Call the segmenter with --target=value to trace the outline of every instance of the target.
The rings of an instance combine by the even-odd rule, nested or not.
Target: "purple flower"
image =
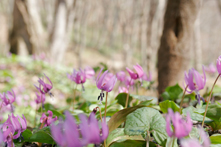
[[[57,120],[57,115],[54,119],[53,117],[52,119],[53,115],[52,111],[48,110],[48,114],[50,115],[46,116],[45,113],[43,113],[41,119],[40,117],[40,122],[43,123],[44,123],[44,127],[49,126],[50,126],[50,124]]]
[[[221,56],[219,56],[217,60],[217,64],[216,65],[218,73],[221,74]]]
[[[85,74],[87,79],[90,79],[94,77],[95,73],[94,69],[90,67],[86,67],[84,70]]]
[[[126,69],[130,75],[132,79],[136,80],[137,79],[142,77],[144,73],[143,69],[142,68],[139,64],[135,64],[137,65],[134,65],[134,68],[136,72],[133,71],[128,68],[126,68]]]
[[[124,82],[126,77],[126,73],[123,71],[121,71],[117,73],[116,76],[119,81]]]
[[[151,81],[152,80],[152,76],[151,72],[149,72],[149,76],[148,77],[146,73],[144,73],[144,75],[142,76],[142,80],[147,81]]]
[[[40,93],[39,95],[36,91],[36,97],[35,102],[38,104],[42,103],[43,105],[45,101],[45,94]]]
[[[5,106],[11,104],[15,101],[16,97],[16,96],[13,90],[12,89],[12,93],[11,91],[7,91],[7,93],[0,94],[0,96],[3,101],[3,105]]]
[[[210,140],[206,133],[205,132],[202,128],[199,128],[198,130],[201,137],[201,140],[203,140],[203,142],[204,143],[200,144],[199,140],[195,138],[191,139],[182,139],[181,142],[181,146],[184,147],[193,147],[191,146],[196,147],[209,147],[210,145]]]
[[[38,88],[35,84],[35,86],[38,90],[40,93],[44,94],[49,93],[50,96],[53,96],[51,92],[50,91],[53,87],[53,85],[50,79],[44,74],[45,76],[48,80],[50,84],[48,84],[44,82],[44,79],[40,79],[39,77],[38,83],[39,81],[39,86]],[[42,85],[43,88],[41,88]]]
[[[212,63],[207,67],[205,67],[205,71],[209,73],[210,74],[214,74],[216,71],[216,66]]]
[[[102,68],[99,73],[96,80],[96,84],[98,88],[102,90],[100,96],[98,97],[98,101],[100,97],[102,102],[104,95],[103,91],[109,92],[112,91],[113,88],[117,80],[116,76],[114,75],[111,76],[113,77],[106,77],[108,74],[108,70],[106,70],[100,77],[101,71],[102,73],[103,68]]]
[[[26,130],[27,126],[27,123],[25,118],[23,114],[23,118],[22,118],[18,115],[16,118],[12,112],[12,116],[8,115],[8,119],[6,121],[3,125],[2,127],[3,135],[4,142],[6,142],[8,146],[12,146],[11,145],[13,141],[13,139],[22,138],[21,133]],[[17,133],[15,136],[14,133],[17,132]]]
[[[124,87],[119,87],[118,91],[120,92],[118,93],[128,93],[128,89]]]
[[[198,103],[200,103],[200,99],[202,99],[204,102],[204,100],[201,96],[200,98],[199,91],[199,90],[203,89],[206,83],[206,77],[204,69],[204,66],[203,68],[203,72],[204,76],[201,76],[194,68],[190,69],[188,75],[185,71],[185,81],[186,85],[188,85],[189,90],[187,90],[188,93],[192,93],[194,90],[196,93],[196,97],[198,101]]]
[[[82,84],[82,88],[84,91],[83,82],[84,84],[86,80],[86,76],[85,72],[80,69],[81,70],[77,71],[74,69],[72,74],[67,74],[67,77],[71,80],[75,82],[77,84]]]
[[[184,137],[188,135],[192,129],[192,122],[190,117],[188,113],[186,119],[187,120],[183,120],[181,115],[177,112],[174,113],[172,109],[168,109],[168,114],[166,116],[166,131],[168,135],[168,136],[173,137],[173,136],[179,138],[180,138]],[[171,128],[171,121],[172,123],[174,128],[172,131]]]
[[[126,87],[129,89],[129,88],[135,84],[134,80],[130,78],[132,77],[129,76],[127,78],[126,76],[125,83]],[[132,87],[132,88],[133,88],[134,87]]]
[[[79,125],[80,132],[78,129],[78,127],[75,120],[71,115],[69,112],[65,112],[66,118],[67,119],[63,122],[60,122],[59,124],[55,126],[54,124],[51,125],[51,129],[52,135],[54,139],[60,146],[77,147],[81,147],[85,146],[90,143],[101,143],[107,138],[108,134],[108,128],[105,121],[102,124],[102,135],[100,135],[100,131],[97,120],[96,119],[94,114],[91,114],[88,120],[84,114],[80,114],[79,117],[81,121],[81,122]]]

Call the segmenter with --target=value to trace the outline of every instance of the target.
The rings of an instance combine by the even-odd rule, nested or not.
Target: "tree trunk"
[[[199,10],[200,2],[199,0],[168,0],[167,6],[164,18],[164,26],[163,33],[161,39],[161,43],[158,52],[158,90],[159,94],[162,94],[167,86],[170,86],[177,83],[178,81],[183,79],[184,71],[188,69],[190,58],[189,60],[190,54],[190,47],[193,36],[192,31],[193,33],[195,19]]]

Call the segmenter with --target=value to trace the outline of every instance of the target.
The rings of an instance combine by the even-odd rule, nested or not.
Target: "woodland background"
[[[76,68],[83,68],[86,66],[95,66],[101,63],[107,64],[109,69],[116,72],[138,63],[144,68],[145,72],[151,71],[153,75],[154,80],[158,81],[158,92],[161,94],[167,86],[172,85],[179,81],[183,82],[184,72],[193,67],[202,72],[202,64],[207,65],[216,59],[220,55],[221,35],[221,0],[110,0],[11,0],[0,0],[0,55],[7,55],[9,52],[23,56],[32,55],[44,55],[51,65],[62,64]]]

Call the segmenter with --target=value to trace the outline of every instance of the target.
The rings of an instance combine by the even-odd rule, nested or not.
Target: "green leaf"
[[[181,87],[177,84],[176,85],[167,87],[165,90],[165,92],[161,95],[164,99],[165,100],[170,99],[168,100],[173,100],[173,101],[179,98],[181,98],[183,91]]]
[[[213,120],[217,121],[221,121],[221,112],[220,114],[221,110],[221,106],[220,106],[216,104],[211,104],[208,106],[208,110],[206,116],[207,117]],[[201,114],[204,115],[204,113]]]
[[[174,141],[173,139],[174,138],[170,138],[168,137],[166,141],[166,147],[178,147],[177,140],[177,139],[176,137]],[[173,143],[174,142],[174,145]]]
[[[127,97],[127,93],[120,93],[116,96],[115,100],[116,99],[118,104],[123,105],[121,106],[125,107]],[[128,101],[128,107],[129,105],[132,100],[133,99],[131,95],[130,94]]]
[[[132,97],[139,100],[140,101],[146,101],[151,100],[152,102],[151,103],[153,104],[157,104],[158,103],[158,99],[159,98],[150,96],[142,95],[135,95],[131,94]]]
[[[197,121],[202,122],[203,120],[203,115],[200,114],[196,111],[200,111],[192,106],[190,106],[188,107],[183,109],[182,112],[186,117],[187,113],[189,113],[191,117],[191,119]],[[205,120],[205,122],[210,122],[211,120],[210,119],[206,117]]]
[[[53,144],[55,143],[52,137],[51,136],[49,127],[46,127],[42,129],[37,131],[38,132],[32,133],[34,134],[30,137],[29,142],[37,142],[44,143]]]
[[[86,101],[93,102],[97,102],[98,100],[98,96],[100,95],[101,91],[102,90],[100,90],[96,87],[89,87],[91,88],[87,88],[83,93],[82,91],[82,96]],[[104,100],[105,102],[105,98],[104,96]]]
[[[32,136],[32,132],[30,130],[26,129],[23,133],[22,131],[22,135],[24,139],[25,140],[21,140],[21,142],[20,142],[16,139],[15,139],[12,141],[16,144],[19,144],[23,142],[24,142],[28,141],[31,136]]]
[[[167,100],[159,103],[160,108],[163,113],[168,113],[168,109],[170,108],[175,112],[179,112],[180,107],[174,102],[172,101]]]
[[[213,121],[211,122],[206,122],[207,125],[211,126],[213,131],[215,131],[221,129],[221,122],[217,121]]]
[[[116,129],[110,133],[109,134],[107,139],[106,140],[107,147],[114,143],[115,142],[122,139],[125,140],[138,140],[145,141],[141,135],[135,136],[131,136],[125,135],[124,130],[124,128],[118,128]]]
[[[211,136],[210,137],[211,144],[221,144],[221,134],[215,134]]]
[[[61,116],[62,119],[65,119],[65,116],[59,112],[55,110],[49,110],[52,111],[52,112],[54,116],[57,116],[58,120]]]
[[[131,140],[127,140],[122,142],[117,142],[111,145],[110,147],[146,147],[146,141],[139,141]],[[153,147],[155,146],[151,146],[149,147]]]
[[[149,104],[150,103],[146,103],[144,106],[144,104],[140,104],[136,106],[124,109],[121,110],[116,113],[112,116],[108,122],[109,132],[111,132],[117,128],[126,120],[126,116],[132,112],[139,108],[148,106]]]
[[[145,108],[140,108],[130,114],[126,117],[126,123],[124,131],[125,131],[125,134],[130,135],[140,135],[146,132],[147,131],[151,131],[152,134],[156,141],[161,145],[164,141],[168,137],[165,128],[166,128],[166,124],[165,120],[161,114],[156,110],[152,108],[144,107]]]

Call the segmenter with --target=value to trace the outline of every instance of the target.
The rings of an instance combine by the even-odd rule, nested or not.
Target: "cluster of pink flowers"
[[[88,119],[84,114],[80,114],[79,117],[81,122],[78,127],[75,120],[67,110],[65,113],[66,118],[64,122],[61,122],[57,125],[52,124],[51,129],[51,130],[53,137],[57,143],[61,146],[76,147],[86,146],[86,145],[91,143],[98,144],[102,143],[107,137],[108,135],[108,126],[107,126],[105,121],[101,123],[102,128],[100,131],[97,119],[95,117],[95,113],[94,115],[93,111]]]
[[[8,114],[8,119],[3,124],[1,128],[3,132],[3,140],[7,145],[9,147],[14,147],[13,139],[20,139],[22,138],[21,133],[26,130],[27,126],[27,123],[25,118],[23,114],[23,118],[22,118],[18,115],[16,118],[12,112],[11,116],[9,115]],[[17,134],[14,133],[16,132]]]
[[[49,110],[48,109],[48,114],[50,115],[46,116],[45,113],[43,113],[41,119],[40,117],[40,121],[43,125],[44,123],[44,127],[50,126],[51,124],[57,120],[57,115],[54,119],[53,116],[53,112]]]

